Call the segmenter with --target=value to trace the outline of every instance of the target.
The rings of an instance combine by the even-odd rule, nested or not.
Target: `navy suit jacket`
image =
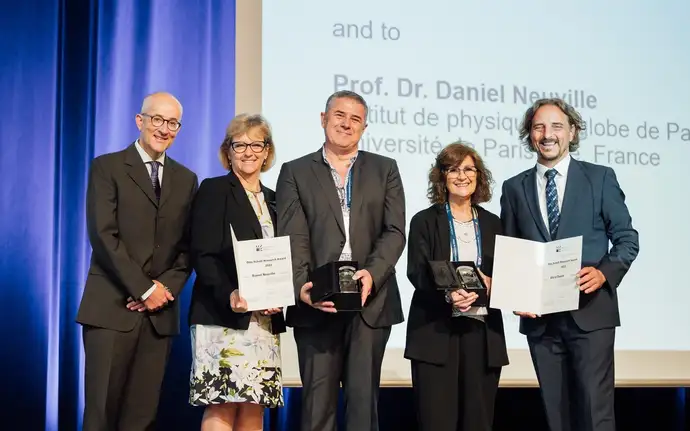
[[[606,283],[598,290],[590,294],[581,293],[579,309],[570,313],[580,329],[586,332],[620,326],[617,293],[617,288],[639,252],[638,232],[633,228],[631,217],[625,202],[625,196],[619,185],[613,168],[571,159],[568,171],[560,221],[556,239],[583,235],[582,267],[592,266],[600,270],[606,278]],[[536,184],[536,166],[507,180],[503,184],[501,202],[501,218],[504,235],[536,241],[550,242],[550,235],[541,215]],[[540,336],[545,328],[545,318],[521,318],[520,331],[529,336]]]

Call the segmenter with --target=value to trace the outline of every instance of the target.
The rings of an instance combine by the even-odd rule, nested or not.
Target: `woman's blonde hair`
[[[231,166],[229,154],[232,149],[232,145],[233,139],[244,134],[252,135],[263,141],[268,152],[268,156],[261,168],[261,172],[266,172],[272,167],[275,160],[275,149],[270,126],[267,120],[262,116],[258,114],[240,114],[233,118],[226,130],[225,137],[219,148],[219,159],[224,168],[230,172]]]

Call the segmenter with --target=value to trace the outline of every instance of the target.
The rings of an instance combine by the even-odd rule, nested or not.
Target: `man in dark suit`
[[[171,94],[155,93],[145,98],[140,113],[136,115],[136,124],[140,131],[139,139],[125,150],[96,157],[91,164],[87,195],[87,227],[92,250],[91,263],[77,319],[82,324],[85,355],[85,395],[84,430],[123,430],[132,431],[153,429],[159,398],[159,393],[173,336],[179,334],[179,308],[176,299],[189,277],[187,224],[190,206],[198,185],[195,174],[165,154],[181,127],[182,106]]]
[[[569,104],[559,99],[537,100],[526,112],[519,135],[527,148],[538,153],[536,166],[504,182],[501,200],[501,218],[505,235],[542,242],[583,235],[582,268],[578,275],[581,294],[579,310],[542,316],[516,311],[521,317],[520,332],[526,335],[538,379],[550,429],[554,431],[615,431],[614,402],[614,346],[615,328],[620,325],[617,296],[617,288],[639,252],[638,233],[633,227],[623,194],[612,168],[575,160],[569,155],[579,147],[579,132],[585,128],[581,117]]]
[[[293,328],[298,351],[300,372],[303,386],[302,409],[302,431],[316,430],[321,431],[335,430],[339,383],[343,384],[346,402],[345,416],[348,430],[378,430],[377,402],[382,360],[392,326],[404,320],[394,268],[405,247],[405,203],[403,187],[397,164],[393,159],[358,150],[358,144],[366,125],[368,109],[364,99],[356,93],[345,91],[330,95],[320,119],[326,136],[324,145],[315,152],[283,165],[277,183],[278,235],[290,235],[297,305],[287,308],[287,324]],[[332,302],[311,303],[309,272],[331,261],[355,260],[361,269],[354,274],[362,283],[361,299],[363,306],[361,313],[335,312]]]

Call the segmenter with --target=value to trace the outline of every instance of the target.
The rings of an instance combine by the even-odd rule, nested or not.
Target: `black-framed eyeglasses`
[[[446,173],[447,177],[456,178],[454,177],[459,177],[461,172],[465,174],[466,177],[471,178],[476,177],[478,170],[474,167],[468,167],[470,166],[464,168],[452,167],[446,169]]]
[[[255,141],[248,144],[243,142],[232,142],[231,147],[235,153],[243,153],[247,150],[247,146],[251,148],[252,152],[257,153],[261,153],[269,145],[263,141]]]
[[[142,113],[140,115],[150,118],[151,124],[155,127],[160,127],[167,123],[167,128],[173,132],[178,131],[181,127],[181,123],[174,119],[166,119],[159,115],[153,115]]]

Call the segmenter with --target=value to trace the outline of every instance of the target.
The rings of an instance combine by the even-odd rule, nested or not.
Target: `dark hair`
[[[336,99],[347,98],[353,100],[358,103],[364,106],[365,112],[365,118],[364,120],[365,124],[368,117],[368,106],[365,100],[362,96],[355,92],[346,90],[338,91],[328,97],[325,108],[325,113],[330,109],[331,105]]]
[[[494,182],[492,175],[477,152],[470,144],[460,140],[448,145],[439,152],[433,165],[429,173],[429,184],[427,196],[429,200],[432,204],[444,204],[448,201],[446,182],[446,175],[448,169],[462,163],[468,155],[473,159],[477,171],[476,182],[476,188],[471,198],[472,205],[490,201],[492,196],[492,186]]]
[[[528,151],[536,152],[530,138],[530,134],[532,127],[533,118],[539,108],[543,106],[550,105],[558,107],[568,118],[569,125],[574,126],[575,130],[573,139],[569,144],[569,152],[575,152],[579,147],[579,133],[585,130],[586,126],[580,115],[570,104],[559,98],[547,98],[538,100],[525,112],[519,131],[519,136],[525,147]]]

